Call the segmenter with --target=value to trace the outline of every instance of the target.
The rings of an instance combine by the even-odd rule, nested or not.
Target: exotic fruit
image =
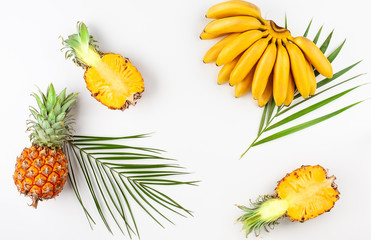
[[[235,97],[241,97],[251,89],[253,98],[258,101],[258,105],[262,107],[268,103],[272,96],[277,106],[288,105],[293,101],[295,87],[304,99],[315,93],[317,85],[313,67],[321,74],[328,78],[332,78],[333,73],[331,64],[318,47],[310,40],[304,37],[292,37],[290,31],[277,25],[271,20],[264,20],[258,7],[253,4],[240,0],[230,0],[212,6],[207,12],[205,17],[215,19],[207,24],[200,36],[201,39],[210,39],[222,37],[205,55],[203,60],[205,63],[216,62],[216,66],[222,66],[218,76],[218,84],[229,82],[230,86],[235,86]]]
[[[32,146],[24,149],[18,158],[15,167],[14,180],[19,192],[32,198],[32,206],[36,208],[39,200],[50,199],[58,195],[61,191],[67,178],[68,168],[68,163],[65,155],[62,150],[63,145],[71,130],[69,126],[71,119],[68,115],[71,105],[76,101],[75,94],[71,93],[67,97],[65,88],[59,95],[56,95],[53,85],[51,83],[45,96],[40,90],[40,95],[33,94],[38,104],[39,110],[33,107],[29,108],[34,119],[28,121],[30,136]]]
[[[334,182],[335,176],[328,177],[325,169],[318,165],[316,166],[304,166],[288,174],[279,182],[274,195],[266,195],[259,198],[251,207],[237,206],[246,213],[236,220],[243,223],[243,228],[246,232],[246,236],[254,231],[257,236],[260,232],[261,228],[267,229],[267,227],[272,227],[277,224],[279,219],[283,217],[288,217],[293,221],[298,221],[302,222],[316,217],[321,214],[330,210],[339,198],[339,193]]]
[[[84,77],[86,84],[92,95],[95,98],[110,109],[118,109],[122,110],[126,109],[131,105],[135,105],[144,90],[144,86],[143,79],[139,71],[133,66],[129,60],[118,54],[110,53],[104,53],[99,51],[97,43],[91,35],[89,35],[86,25],[83,23],[78,23],[78,33],[71,35],[65,40],[63,40],[63,44],[67,50],[65,54],[66,58],[71,58],[76,65],[82,67],[85,71]]]

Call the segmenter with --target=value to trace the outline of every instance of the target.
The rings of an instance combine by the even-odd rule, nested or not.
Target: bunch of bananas
[[[333,73],[331,64],[318,47],[310,40],[304,37],[292,37],[290,31],[276,25],[273,21],[263,19],[259,8],[254,4],[240,0],[230,0],[212,6],[207,12],[206,17],[214,20],[207,24],[200,36],[201,39],[223,38],[207,51],[203,59],[204,63],[216,62],[216,66],[223,66],[218,75],[218,84],[229,82],[230,86],[235,86],[235,97],[241,97],[251,89],[253,98],[257,100],[260,107],[265,106],[273,96],[276,106],[290,105],[294,97],[296,88],[303,98],[307,98],[315,93],[317,85],[313,67],[321,74],[328,78],[332,78]]]

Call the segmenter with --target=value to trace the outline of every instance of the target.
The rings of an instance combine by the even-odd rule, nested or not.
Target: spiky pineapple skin
[[[52,149],[47,147],[42,147],[34,145],[29,148],[25,148],[17,159],[13,178],[19,192],[27,196],[31,197],[33,201],[32,206],[37,207],[38,201],[54,198],[61,192],[66,181],[68,172],[68,163],[66,157],[61,148]]]

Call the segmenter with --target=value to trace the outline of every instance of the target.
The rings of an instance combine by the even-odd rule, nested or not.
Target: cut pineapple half
[[[111,109],[126,109],[130,104],[135,105],[136,100],[140,98],[144,88],[143,81],[141,75],[134,66],[130,63],[128,59],[123,58],[121,55],[108,53],[103,56],[99,62],[94,66],[87,69],[84,75],[87,87],[95,98]]]
[[[71,58],[76,65],[85,69],[84,77],[88,88],[96,99],[106,106],[111,109],[119,109],[123,110],[127,108],[131,105],[135,105],[144,90],[144,86],[143,79],[140,73],[131,63],[127,58],[125,58],[118,54],[108,53],[102,53],[99,49],[97,43],[91,35],[89,35],[86,25],[83,23],[78,23],[78,33],[69,36],[63,43],[66,49],[66,58]]]
[[[288,202],[287,216],[293,221],[300,221],[302,222],[315,217],[331,209],[340,196],[334,181],[336,176],[327,177],[327,173],[325,169],[318,165],[316,166],[304,166],[292,172],[280,181],[276,189],[276,193],[278,197]]]
[[[334,182],[335,176],[327,177],[327,171],[322,167],[318,165],[314,166],[303,166],[288,174],[279,182],[274,195],[267,195],[259,198],[251,207],[237,206],[246,213],[236,220],[243,223],[243,228],[246,232],[246,236],[252,232],[259,236],[261,227],[268,231],[268,227],[273,228],[274,225],[278,224],[278,220],[283,217],[287,216],[293,221],[298,221],[302,222],[314,218],[323,213],[331,209],[339,198],[339,193]]]

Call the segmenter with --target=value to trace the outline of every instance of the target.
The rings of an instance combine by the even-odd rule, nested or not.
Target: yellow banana
[[[239,55],[249,47],[255,42],[260,39],[264,37],[268,34],[267,32],[263,32],[259,30],[250,30],[252,31],[247,31],[241,34],[236,38],[232,41],[231,41],[227,44],[225,46],[221,51],[217,58],[216,63],[219,66],[223,65],[231,61],[237,56]]]
[[[252,84],[252,95],[254,99],[259,99],[260,97],[264,92],[267,86],[267,85],[270,75],[272,75],[272,71],[276,60],[277,54],[276,40],[274,39],[273,39],[264,52],[262,56],[257,64]]]
[[[303,98],[307,98],[309,95],[311,90],[311,86],[309,78],[309,76],[307,73],[307,66],[306,59],[304,55],[300,49],[293,43],[286,41],[285,44],[286,44],[286,48],[289,54],[290,60],[290,65],[295,84],[298,90],[302,96]]]
[[[273,86],[273,75],[272,73],[269,77],[269,80],[263,93],[257,100],[259,108],[264,106],[268,103],[272,96]]]
[[[285,106],[289,106],[293,100],[295,95],[295,84],[291,73],[290,72],[289,77],[288,86],[286,100],[285,98],[284,104]]]
[[[212,18],[217,19],[234,16],[251,16],[256,18],[260,20],[263,20],[261,16],[261,12],[259,8],[255,5],[251,3],[243,1],[235,1],[231,0],[233,1],[226,1],[215,5],[209,8],[206,14],[207,19],[208,18]]]
[[[235,97],[238,98],[242,96],[248,92],[251,88],[252,83],[255,70],[255,65],[253,68],[247,75],[243,80],[235,85]]]
[[[332,78],[333,74],[333,72],[331,64],[324,54],[321,51],[312,41],[304,37],[297,37],[289,39],[292,41],[303,51],[305,55],[308,60],[315,68],[319,73],[328,78]]]
[[[259,29],[265,30],[266,28],[259,20],[253,17],[245,16],[236,16],[234,17],[230,17],[214,20],[207,24],[207,25],[204,30],[205,33],[216,35],[220,35],[228,33],[237,32],[244,32],[248,30]]]
[[[204,64],[205,63],[215,62],[219,54],[227,44],[234,40],[234,39],[240,35],[240,33],[234,33],[227,36],[218,42],[212,47],[207,51],[203,59]]]
[[[203,40],[205,40],[217,38],[221,36],[222,35],[218,35],[207,33],[204,31],[200,34],[200,39]]]
[[[218,85],[219,84],[223,84],[229,81],[230,79],[230,75],[232,71],[236,65],[240,57],[236,57],[234,60],[224,65],[219,72],[217,80]]]
[[[310,83],[310,87],[311,89],[309,94],[310,96],[314,95],[315,92],[317,87],[316,77],[315,76],[312,65],[307,61],[306,62],[307,68],[307,72]]]
[[[271,37],[268,36],[267,38],[263,38],[257,41],[251,46],[246,50],[240,58],[230,75],[230,83],[232,86],[238,83],[243,80],[261,57],[267,47],[269,41],[270,41]]]
[[[277,106],[281,106],[284,102],[286,98],[287,94],[287,91],[289,83],[290,67],[290,63],[289,56],[285,47],[283,46],[281,41],[279,40],[277,43],[277,55],[276,62],[274,67],[273,80],[273,95],[275,102]]]

